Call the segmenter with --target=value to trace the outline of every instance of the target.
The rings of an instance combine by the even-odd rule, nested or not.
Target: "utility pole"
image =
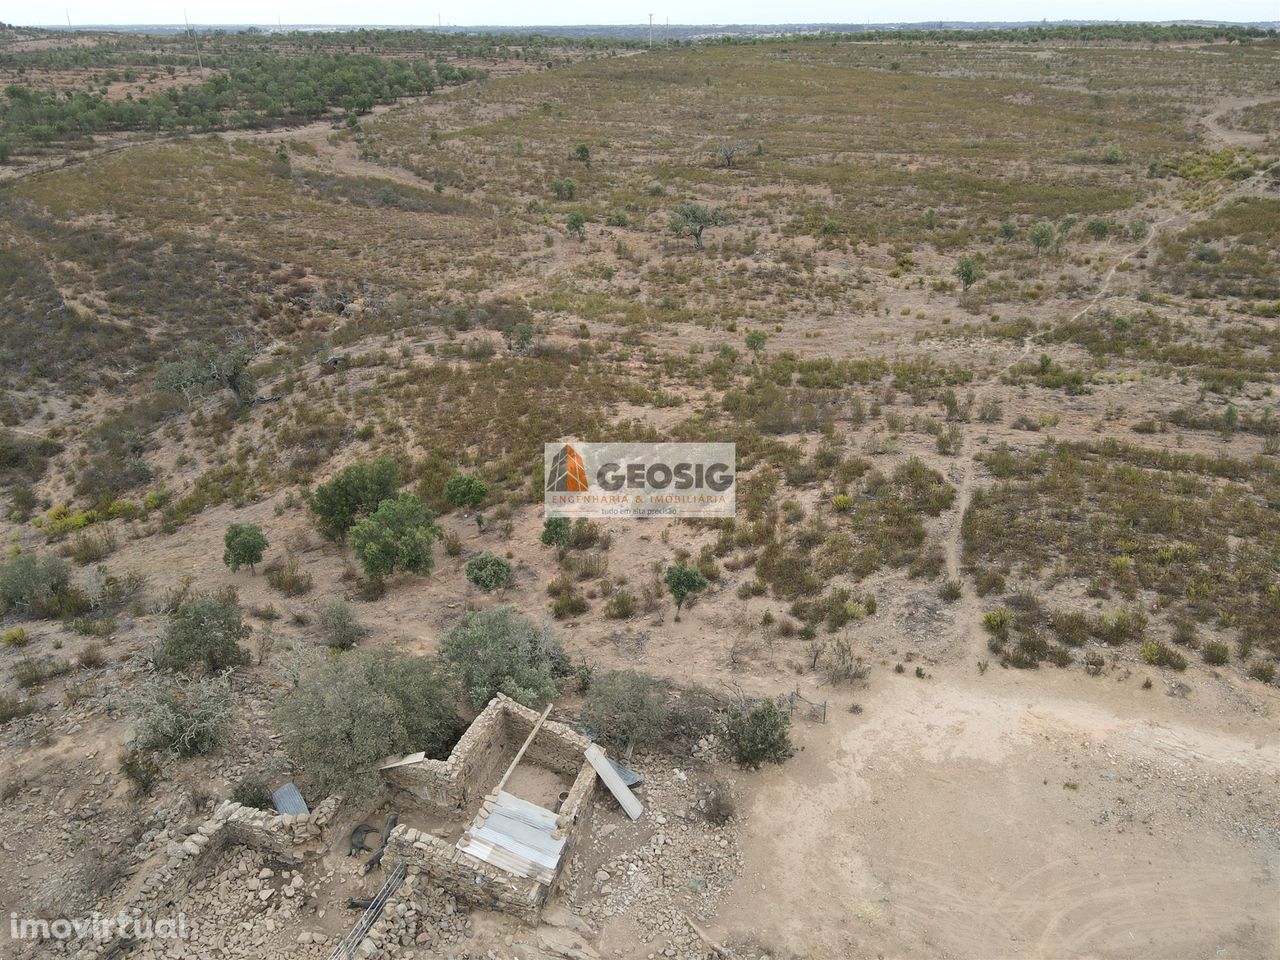
[[[200,76],[203,80],[203,68],[198,37],[191,27],[186,11],[184,10],[184,19],[187,29],[193,40],[197,54],[198,64]]]
[[[653,45],[653,14],[649,13],[649,34],[648,47],[651,52]]]

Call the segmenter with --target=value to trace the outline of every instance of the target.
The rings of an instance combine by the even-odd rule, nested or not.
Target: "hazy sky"
[[[666,9],[653,0],[632,7],[570,0],[545,0],[539,3],[499,0],[413,2],[406,0],[176,0],[6,0],[0,7],[0,20],[26,25],[65,23],[64,5],[73,24],[182,23],[184,10],[194,24],[243,23],[309,23],[433,25],[439,16],[447,24],[478,25],[641,23],[653,12],[655,24],[667,18],[677,23],[900,22],[1067,19],[1100,20],[1164,20],[1191,19],[1237,21],[1280,21],[1280,0],[1037,0],[902,0],[896,4],[840,2],[836,0],[690,0]]]

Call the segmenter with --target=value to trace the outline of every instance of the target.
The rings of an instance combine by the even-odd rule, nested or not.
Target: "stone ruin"
[[[556,833],[567,841],[550,882],[516,875],[458,849],[458,842],[540,720],[538,713],[500,694],[480,713],[445,760],[413,755],[387,765],[381,772],[392,793],[391,808],[403,812],[389,835],[380,861],[387,877],[403,867],[404,887],[392,895],[352,955],[363,957],[398,957],[397,930],[403,927],[405,912],[426,889],[466,906],[502,911],[534,925],[586,826],[597,775],[583,757],[590,741],[561,722],[544,721],[512,772],[508,791],[555,814]],[[283,815],[224,800],[192,834],[169,842],[164,863],[149,873],[119,912],[137,919],[163,918],[237,849],[252,851],[287,869],[323,856],[347,837],[333,835],[341,798],[329,796],[307,815]],[[123,938],[82,943],[62,951],[80,960],[128,951],[129,945]]]
[[[383,776],[390,785],[408,794],[455,825],[453,829],[422,830],[406,824],[397,825],[391,833],[383,863],[389,868],[403,862],[410,872],[425,872],[469,906],[505,911],[534,924],[583,828],[597,776],[583,756],[591,742],[564,724],[553,721],[543,723],[515,769],[508,790],[555,813],[558,831],[568,839],[551,884],[515,875],[456,848],[455,842],[478,812],[538,722],[540,714],[500,694],[480,713],[446,760],[434,760],[414,755],[383,768]]]

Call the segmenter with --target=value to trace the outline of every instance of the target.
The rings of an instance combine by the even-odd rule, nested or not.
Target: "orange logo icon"
[[[553,460],[549,469],[546,490],[554,492],[587,492],[589,488],[585,467],[581,455],[571,446],[566,443]]]

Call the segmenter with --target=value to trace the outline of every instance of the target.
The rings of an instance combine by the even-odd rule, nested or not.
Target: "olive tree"
[[[486,551],[468,561],[464,568],[467,579],[482,590],[488,592],[508,586],[512,580],[512,566],[508,561],[490,552]]]
[[[707,580],[697,569],[678,564],[668,568],[664,580],[672,596],[676,603],[678,620],[679,612],[689,596],[700,592],[708,586]]]
[[[479,477],[463,474],[457,474],[450,478],[445,487],[445,497],[454,508],[476,510],[475,517],[478,527],[483,527],[483,516],[478,511],[488,494],[488,487]]]
[[[662,689],[652,678],[632,670],[618,670],[593,677],[580,718],[600,740],[621,750],[650,743],[658,738],[667,715],[666,698]]]
[[[728,213],[721,207],[711,207],[694,203],[683,203],[673,210],[669,228],[679,237],[689,236],[693,238],[697,249],[703,249],[703,233],[706,228],[724,226],[733,222]]]
[[[1028,232],[1028,238],[1039,253],[1043,253],[1054,245],[1057,236],[1057,232],[1053,224],[1047,221],[1041,221],[1032,225]]]
[[[231,692],[228,677],[224,674],[216,677],[194,679],[187,681],[154,680],[133,698],[133,712],[136,718],[135,745],[143,749],[157,751],[171,751],[182,757],[201,755],[216,749],[224,740],[231,720]]]
[[[317,530],[327,539],[341,542],[358,519],[374,512],[383,501],[394,497],[400,485],[398,468],[394,460],[383,457],[369,462],[353,464],[345,468],[328,481],[316,487],[310,497],[309,506],[316,518]]]
[[[256,563],[260,562],[268,545],[268,541],[260,527],[254,524],[230,524],[224,538],[224,562],[233,572],[237,572],[241,566],[248,566],[252,574],[255,572]]]
[[[459,622],[444,635],[441,648],[443,656],[460,682],[467,700],[474,709],[480,709],[499,692],[527,705],[544,702],[555,696],[559,689],[559,679],[568,673],[569,661],[548,626],[540,628],[509,605],[495,609],[467,612]]]
[[[286,749],[323,793],[359,797],[378,788],[377,768],[387,756],[421,751],[436,759],[445,755],[457,731],[456,692],[447,673],[434,660],[398,654],[386,649],[363,649],[337,655],[301,678],[296,688],[280,702],[274,715]]]
[[[732,168],[738,157],[747,147],[747,143],[741,140],[728,138],[718,140],[715,150],[715,155],[718,162],[727,168]]]
[[[775,700],[763,700],[755,703],[741,702],[731,707],[723,717],[721,735],[737,763],[749,769],[757,769],[765,763],[781,764],[795,754],[789,737],[790,715]]]
[[[371,580],[381,580],[398,570],[426,575],[431,572],[434,562],[432,545],[443,534],[433,511],[423,505],[419,497],[403,491],[398,496],[382,501],[375,512],[356,523],[350,534],[352,550]]]
[[[547,517],[544,522],[544,526],[540,538],[542,543],[549,546],[564,547],[569,544],[571,537],[571,528],[570,521],[563,517]]]
[[[255,352],[246,339],[234,338],[221,347],[205,342],[189,342],[181,349],[178,359],[162,366],[156,383],[161,390],[182,394],[190,402],[211,384],[231,391],[238,406],[252,402],[256,396],[256,385],[248,367]]]

